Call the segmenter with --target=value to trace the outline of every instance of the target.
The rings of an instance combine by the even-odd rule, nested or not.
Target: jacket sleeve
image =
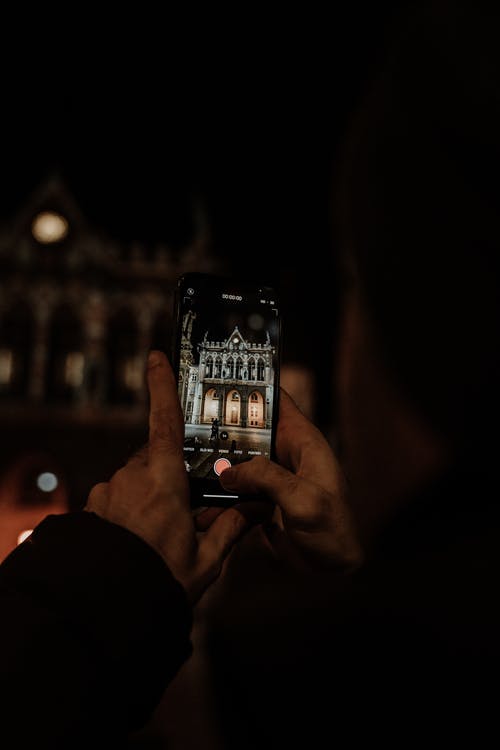
[[[46,518],[23,544],[14,550],[0,566],[1,729],[2,747],[28,747],[33,738],[36,747],[88,747],[91,741],[101,747],[104,739],[114,740],[144,725],[159,701],[164,689],[191,653],[190,634],[192,615],[184,590],[171,574],[161,557],[143,540],[125,528],[104,520],[92,513],[81,511]]]

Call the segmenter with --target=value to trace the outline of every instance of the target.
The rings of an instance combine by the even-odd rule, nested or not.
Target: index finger
[[[182,458],[184,427],[184,422],[176,385],[174,374],[166,356],[161,351],[152,351],[149,356],[148,361],[147,377],[150,400],[149,427],[149,462],[152,466],[163,456],[167,455]]]

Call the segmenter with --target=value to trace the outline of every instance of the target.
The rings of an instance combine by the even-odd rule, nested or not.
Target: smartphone
[[[276,289],[269,285],[248,279],[238,279],[202,273],[187,273],[177,281],[175,299],[174,334],[172,357],[184,419],[184,459],[190,482],[192,507],[209,506],[229,506],[246,498],[225,492],[219,481],[220,474],[228,468],[259,455],[274,459],[275,437],[278,413],[280,361],[281,355],[281,315]]]

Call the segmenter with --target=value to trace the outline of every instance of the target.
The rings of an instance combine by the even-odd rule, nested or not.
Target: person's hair
[[[342,175],[336,190],[336,225],[339,243],[354,255],[363,298],[380,341],[380,350],[400,386],[434,426],[463,445],[471,436],[477,445],[490,422],[499,418],[500,194],[500,88],[499,19],[476,3],[414,11],[395,27],[397,32],[383,67],[353,121],[342,154]]]

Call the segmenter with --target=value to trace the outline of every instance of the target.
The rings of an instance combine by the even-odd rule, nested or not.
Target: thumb
[[[296,475],[277,464],[263,457],[255,457],[251,461],[245,462],[224,471],[220,476],[219,480],[225,490],[251,495],[265,495],[277,504],[286,512],[290,511],[297,505],[294,496],[299,488],[301,481]]]

